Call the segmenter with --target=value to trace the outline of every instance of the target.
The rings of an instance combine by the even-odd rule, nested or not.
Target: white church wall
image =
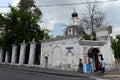
[[[45,67],[45,55],[49,56],[48,57],[48,67],[51,68],[57,69],[68,70],[72,70],[78,68],[79,56],[80,53],[79,52],[80,48],[79,50],[79,39],[77,38],[72,38],[70,39],[59,40],[55,41],[42,43],[43,46],[44,44],[44,47],[42,47],[41,52],[41,66]]]
[[[48,49],[49,54],[48,58],[49,58],[48,62],[49,60],[48,65],[49,68],[53,68],[54,66],[54,69],[58,69],[62,63],[63,51],[60,43],[62,42],[58,41],[55,41],[50,44],[53,44],[48,47],[49,51]],[[46,45],[48,45],[47,43]],[[48,41],[48,43],[49,43],[49,42]]]
[[[67,38],[65,39],[50,41],[42,43],[41,52],[41,66],[44,67],[46,66],[46,62],[45,57],[48,57],[48,63],[47,67],[49,68],[61,70],[72,70],[77,71],[78,69],[79,59],[81,58],[83,60],[84,66],[84,72],[87,72],[87,67],[86,69],[88,62],[88,50],[91,48],[97,48],[101,51],[100,52],[99,54],[103,54],[103,56],[105,60],[107,65],[106,66],[107,69],[111,69],[114,62],[114,56],[112,52],[111,47],[110,48],[111,44],[110,39],[108,39],[108,40],[104,42],[105,41],[81,41],[82,43],[79,42],[79,38],[71,38],[67,39]]]
[[[78,44],[78,39],[74,38],[70,39],[66,39],[65,42],[66,42],[63,48],[64,48],[64,52],[63,53],[65,54],[64,61],[65,61],[63,66],[65,70],[72,70],[79,67],[78,66],[77,63],[78,65],[78,59],[79,61],[78,56],[78,51],[79,53],[78,49],[79,45]]]
[[[112,29],[111,26],[107,26],[109,27],[102,27],[96,30],[96,35],[98,39],[99,37],[99,40],[104,40],[105,42],[104,46],[102,47],[101,48],[101,54],[103,54],[104,60],[105,58],[106,66],[106,70],[109,70],[114,69],[115,60],[113,51],[111,47],[111,43],[110,34],[112,33]]]
[[[113,50],[112,51],[111,44],[110,37],[109,35],[104,46],[102,47],[101,48],[101,52],[103,55],[106,65],[106,70],[109,70],[114,69],[115,63],[114,64],[115,60]]]
[[[79,40],[75,38],[75,40],[74,38],[72,45],[73,43],[73,55],[72,59],[73,57],[72,62],[71,69],[76,70],[78,70],[79,58],[80,53],[81,55],[79,45]]]
[[[104,31],[99,31],[96,33],[97,37],[106,36],[108,36],[109,33],[108,32],[103,30]],[[104,34],[104,35],[103,36],[103,34]]]
[[[52,61],[52,66],[56,69],[60,68],[60,66],[62,63],[62,50],[60,46],[55,46],[53,49],[53,51],[52,55],[53,55],[52,60],[53,62]]]
[[[49,45],[45,45],[48,43],[42,43],[41,46],[41,54],[42,52],[41,57],[41,58],[40,62],[41,60],[40,65],[43,69],[45,66],[45,57],[47,57],[49,56],[49,52],[50,48],[49,50]],[[50,58],[48,58],[48,59],[49,59]]]

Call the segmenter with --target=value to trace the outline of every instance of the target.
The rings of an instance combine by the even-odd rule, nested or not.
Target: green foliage
[[[48,31],[40,28],[39,24],[38,26],[38,21],[39,23],[42,17],[42,13],[39,8],[36,7],[34,1],[35,0],[21,0],[18,5],[18,7],[15,7],[9,6],[10,8],[10,12],[6,13],[7,14],[2,14],[1,12],[0,17],[0,28],[2,32],[1,31],[0,46],[4,47],[2,48],[10,49],[8,48],[12,45],[10,44],[17,44],[17,45],[23,42],[24,39],[27,43],[32,41],[33,37],[38,42],[44,38],[44,37],[49,38]]]
[[[91,35],[85,33],[83,36],[84,39],[87,40],[91,40]]]
[[[112,48],[114,51],[115,58],[120,59],[120,35],[118,35],[117,34],[116,39],[115,38],[112,42]]]

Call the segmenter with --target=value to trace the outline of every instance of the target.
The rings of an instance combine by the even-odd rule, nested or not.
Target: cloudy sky
[[[85,12],[85,4],[81,4],[79,5],[73,5],[57,6],[48,6],[40,7],[41,10],[43,14],[42,22],[43,21],[40,25],[44,28],[46,28],[50,30],[51,32],[52,30],[51,34],[56,35],[62,35],[65,27],[68,25],[72,24],[71,19],[71,15],[75,7],[75,9],[78,14],[80,20]],[[49,5],[64,4],[79,3],[89,1],[89,2],[96,1],[107,1],[109,2],[102,3],[98,6],[105,15],[105,25],[109,25],[113,26],[113,31],[111,35],[114,37],[116,36],[114,35],[120,34],[120,0],[36,0],[36,4],[37,6],[44,5]],[[20,1],[18,0],[0,0],[0,6],[8,6],[8,4],[10,4],[14,6],[16,6],[16,4]],[[5,12],[9,9],[8,8],[4,8],[0,7],[0,12]]]

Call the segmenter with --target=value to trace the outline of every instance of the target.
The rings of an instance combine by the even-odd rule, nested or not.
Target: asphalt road
[[[0,80],[96,80],[94,79],[82,77],[75,77],[67,76],[55,75],[51,74],[39,73],[34,72],[30,71],[32,72],[28,71],[20,70],[12,69],[4,68],[0,68]]]

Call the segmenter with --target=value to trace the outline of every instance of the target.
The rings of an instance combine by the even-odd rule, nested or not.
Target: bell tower
[[[66,28],[65,33],[66,36],[77,35],[81,36],[81,38],[84,33],[84,29],[78,24],[78,18],[79,20],[78,15],[78,14],[75,10],[74,8],[74,12],[71,14],[72,18],[71,17],[72,21],[72,25],[70,25]]]
[[[78,14],[75,10],[75,9],[74,7],[74,11],[71,16],[72,16],[72,24],[74,25],[78,25]]]

